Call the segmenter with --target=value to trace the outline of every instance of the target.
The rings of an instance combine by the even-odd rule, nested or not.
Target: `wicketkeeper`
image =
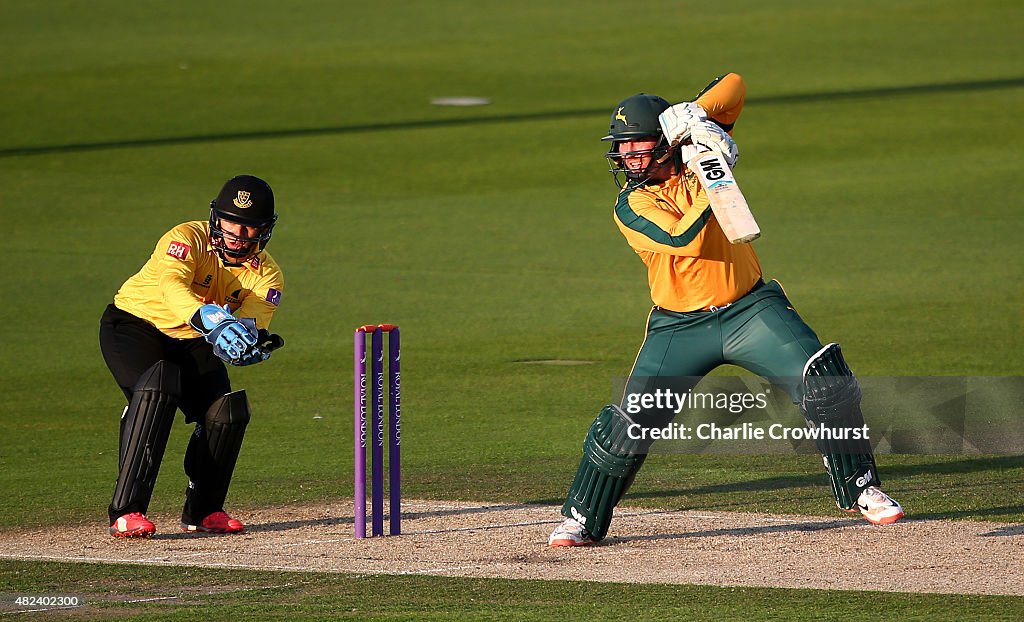
[[[272,189],[264,180],[244,174],[228,180],[210,206],[209,219],[183,223],[166,232],[143,267],[123,284],[101,318],[99,341],[105,361],[128,402],[121,416],[118,476],[109,510],[110,532],[114,537],[149,537],[156,529],[146,515],[177,408],[182,410],[186,423],[196,423],[185,453],[184,468],[189,480],[180,526],[185,531],[220,533],[243,532],[244,525],[224,512],[224,503],[251,411],[244,390],[232,391],[225,363],[241,367],[266,361],[284,341],[267,330],[283,295],[283,272],[265,249],[277,220]]]
[[[765,282],[756,252],[749,243],[730,243],[712,212],[704,187],[685,164],[702,152],[718,153],[731,169],[739,154],[730,133],[744,105],[745,87],[740,75],[729,73],[709,84],[694,101],[673,105],[656,95],[640,94],[625,99],[613,110],[608,134],[601,139],[612,143],[607,157],[620,190],[612,215],[619,229],[647,267],[653,307],[647,321],[647,333],[632,370],[625,393],[651,391],[670,379],[676,392],[683,392],[722,363],[741,366],[781,386],[799,407],[810,426],[840,430],[863,427],[859,386],[837,343],[822,344],[812,329],[803,321],[777,281]],[[670,424],[672,412],[652,411],[630,416],[622,404],[602,408],[583,441],[583,456],[561,512],[567,518],[549,537],[550,546],[583,546],[605,538],[616,506],[646,460],[650,440],[632,439],[628,429],[635,422],[652,429]],[[862,515],[873,524],[889,524],[904,516],[900,505],[879,489],[880,481],[869,442],[818,442],[838,507]],[[678,385],[691,378],[688,388]]]

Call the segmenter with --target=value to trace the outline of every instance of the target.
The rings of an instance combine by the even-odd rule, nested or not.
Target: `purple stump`
[[[354,337],[354,455],[354,516],[355,538],[365,538],[366,534],[365,468],[366,462],[366,396],[365,335],[363,327],[356,329]]]
[[[371,471],[372,477],[371,502],[372,536],[383,536],[384,498],[384,388],[383,331],[378,325],[372,333],[372,355],[371,421],[371,429],[372,439],[371,450],[372,460]]]
[[[389,365],[390,407],[389,416],[390,420],[389,433],[389,484],[390,506],[390,535],[397,535],[401,533],[400,450],[401,440],[401,409],[400,405],[401,391],[401,381],[400,362],[401,352],[399,328],[396,326],[391,329],[389,337]]]

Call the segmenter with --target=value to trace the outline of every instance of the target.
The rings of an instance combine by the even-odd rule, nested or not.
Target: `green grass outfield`
[[[207,204],[227,177],[244,171],[265,177],[274,187],[282,217],[269,248],[285,269],[288,287],[274,327],[289,343],[269,364],[232,371],[235,386],[248,390],[255,411],[228,502],[238,509],[351,495],[350,341],[353,327],[369,322],[394,321],[403,327],[404,484],[407,497],[559,502],[571,477],[585,429],[633,361],[649,305],[644,269],[610,221],[614,193],[600,142],[612,105],[640,90],[682,101],[726,70],[745,75],[749,100],[735,132],[742,154],[736,173],[765,233],[756,244],[768,277],[780,278],[797,307],[824,340],[839,342],[861,376],[1024,375],[1024,335],[1020,207],[1024,49],[1018,41],[1023,9],[1015,2],[748,2],[719,7],[664,2],[364,3],[305,2],[290,8],[268,2],[0,3],[0,225],[4,231],[0,435],[0,529],[94,521],[102,529],[116,468],[116,423],[122,400],[100,358],[96,337],[99,315],[122,281],[142,264],[160,234],[182,220],[205,218]],[[815,457],[785,456],[653,456],[625,501],[631,505],[829,514],[835,511]],[[1024,520],[1024,457],[1014,456],[881,456],[885,485],[916,517]],[[179,464],[189,429],[179,423],[169,445],[152,510],[174,512],[186,483]],[[654,592],[722,597],[716,588],[650,588],[622,591],[638,609]],[[434,108],[431,97],[486,96],[492,105],[476,108]],[[786,598],[751,589],[749,618]],[[380,579],[430,598],[433,579]],[[488,594],[512,593],[515,584],[465,581]],[[523,364],[535,358],[592,361],[571,367]]]
[[[584,584],[551,581],[458,579],[432,576],[379,576],[257,572],[135,566],[0,562],[0,581],[8,592],[48,590],[85,601],[81,608],[35,613],[33,617],[135,620],[181,620],[216,619],[237,621],[282,619],[431,620],[657,620],[676,619],[702,621],[739,620],[878,620],[879,610],[895,620],[933,620],[950,619],[992,621],[1020,619],[1020,599],[1012,597],[861,592],[630,584]],[[5,594],[0,602],[0,612],[8,610],[10,597]],[[953,607],[959,618],[946,618]],[[67,586],[74,580],[76,589],[69,593]]]

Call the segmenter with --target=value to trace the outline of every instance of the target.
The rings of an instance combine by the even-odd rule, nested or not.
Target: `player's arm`
[[[284,281],[282,273],[276,266],[270,267],[264,264],[264,269],[268,270],[267,276],[259,281],[242,301],[236,312],[243,322],[257,331],[257,347],[254,353],[237,364],[246,365],[261,362],[268,359],[273,351],[284,345],[284,339],[278,335],[270,333],[269,328],[273,316],[283,297]]]
[[[635,193],[623,193],[615,209],[614,215],[616,223],[632,248],[666,254],[682,256],[698,256],[701,251],[706,225],[712,213],[706,204],[701,207],[692,207],[682,217],[658,208],[653,198]]]
[[[279,271],[259,281],[242,301],[235,314],[239,317],[246,318],[254,318],[256,325],[261,329],[269,329],[272,318],[280,303],[283,295],[284,283],[283,277]]]
[[[715,122],[730,134],[742,110],[745,101],[746,89],[745,84],[741,76],[735,73],[728,73],[714,80],[700,92],[694,102],[704,110],[708,118]]]
[[[166,234],[158,244],[158,249],[166,249],[156,267],[159,272],[158,280],[161,295],[166,306],[183,324],[188,324],[211,344],[216,355],[226,362],[237,365],[242,361],[253,356],[257,340],[257,330],[239,321],[226,309],[213,304],[204,304],[204,300],[191,289],[197,263],[196,253],[203,248],[204,240],[190,234],[189,228],[177,227]]]
[[[191,289],[197,263],[196,253],[201,251],[203,241],[190,235],[187,229],[176,227],[162,237],[157,247],[159,253],[163,248],[163,253],[157,265],[160,293],[165,305],[182,324],[187,324],[192,316],[205,301]]]
[[[235,365],[251,364],[259,353],[253,349],[258,343],[258,332],[254,324],[249,324],[235,318],[226,307],[222,308],[215,304],[207,304],[189,288],[194,274],[195,261],[182,260],[178,262],[161,262],[160,288],[165,304],[179,317],[183,317],[182,323],[189,325],[213,346],[214,353],[225,362]]]
[[[746,90],[742,79],[738,74],[730,73],[718,78],[706,87],[693,102],[684,102],[670,107],[659,115],[659,122],[666,138],[671,146],[679,146],[685,163],[698,153],[705,151],[720,153],[730,167],[734,166],[738,157],[738,150],[731,138],[731,132],[743,106]]]

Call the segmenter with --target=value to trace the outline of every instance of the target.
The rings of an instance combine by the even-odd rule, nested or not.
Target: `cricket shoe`
[[[242,533],[245,529],[244,524],[221,511],[211,514],[202,520],[198,525],[194,525],[183,522],[181,524],[182,531],[190,532],[213,533]]]
[[[156,530],[155,525],[143,514],[139,512],[133,512],[121,516],[115,520],[109,529],[110,534],[115,537],[128,538],[147,538],[153,535]]]
[[[852,512],[860,512],[866,520],[875,525],[887,525],[895,522],[905,515],[900,504],[875,486],[869,486],[860,495],[855,506],[847,511]]]
[[[552,532],[549,538],[549,546],[554,547],[572,547],[593,545],[596,542],[579,522],[571,518],[567,518]]]

